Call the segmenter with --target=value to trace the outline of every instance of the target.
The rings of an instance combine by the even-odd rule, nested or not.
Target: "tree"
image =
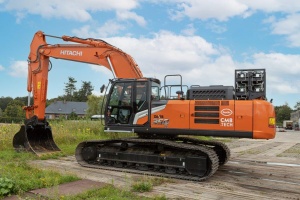
[[[275,106],[276,120],[276,122],[280,124],[283,123],[284,120],[288,120],[290,119],[290,115],[292,111],[292,109],[288,106],[287,102],[285,105],[279,106]]]
[[[9,103],[10,102],[14,99],[11,97],[3,97],[3,95],[0,99],[0,108],[4,111]]]
[[[10,102],[9,103],[6,108],[4,112],[4,116],[6,117],[23,118],[25,117],[25,111],[21,108],[25,105],[24,104],[22,101],[18,100],[14,100]]]
[[[92,86],[90,81],[86,82],[87,81],[82,81],[82,85],[78,92],[75,92],[74,94],[76,101],[82,102],[86,102],[88,100],[88,96],[92,94],[93,88],[93,86]]]
[[[87,102],[88,106],[87,113],[87,117],[91,117],[93,115],[99,115],[104,113],[101,113],[102,105],[104,96],[103,98],[103,96],[89,95],[88,98]],[[104,112],[103,109],[102,112]]]
[[[28,105],[28,96],[23,96],[25,97],[18,97],[14,98],[14,100],[18,100],[22,102],[24,105]],[[30,104],[33,105],[33,98],[31,95],[30,100]]]
[[[71,112],[69,116],[68,117],[69,120],[74,120],[78,119],[78,116],[75,112]]]
[[[60,100],[73,101],[86,102],[88,99],[88,95],[91,95],[93,90],[93,86],[92,86],[90,81],[82,81],[82,85],[78,92],[75,85],[75,84],[77,81],[72,77],[68,77],[69,79],[68,83],[65,83],[65,87],[64,92],[65,90],[65,94],[64,96],[60,96],[55,99]]]
[[[300,101],[295,103],[297,104],[293,107],[297,110],[300,110]]]
[[[74,100],[73,99],[74,91],[75,93],[76,89],[75,83],[78,81],[74,80],[76,79],[72,77],[68,77],[69,80],[68,83],[65,83],[65,100],[70,101]]]

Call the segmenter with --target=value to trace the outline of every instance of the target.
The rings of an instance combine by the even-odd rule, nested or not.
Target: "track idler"
[[[20,130],[16,133],[13,139],[13,146],[16,151],[25,151],[32,152],[39,156],[39,155],[52,153],[60,151],[60,150],[55,143],[53,139],[51,127],[49,126],[47,122],[37,123],[30,123],[30,122],[26,124],[21,126]]]

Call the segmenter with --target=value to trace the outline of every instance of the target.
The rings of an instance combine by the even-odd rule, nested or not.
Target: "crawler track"
[[[213,175],[217,170],[219,166],[219,159],[215,149],[207,147],[202,143],[198,140],[191,140],[188,138],[177,138],[172,140],[160,139],[154,139],[128,138],[123,139],[114,140],[96,141],[86,141],[79,144],[76,149],[76,159],[80,165],[86,167],[103,169],[107,169],[111,170],[124,172],[129,173],[144,174],[163,177],[181,179],[186,180],[199,181],[203,181],[207,179]],[[194,152],[198,153],[203,154],[207,157],[207,168],[205,174],[199,176],[192,174],[187,170],[173,169],[173,173],[167,172],[167,167],[162,165],[157,167],[153,167],[152,163],[146,164],[143,170],[136,170],[140,168],[140,164],[133,164],[125,160],[117,161],[119,160],[109,160],[101,159],[101,162],[99,162],[99,158],[91,159],[85,159],[83,155],[84,150],[85,152],[86,147],[90,147],[100,149],[105,145],[118,144],[122,144],[122,143],[138,145],[158,145],[164,148],[164,147],[171,148],[178,152]],[[182,153],[181,157],[185,157],[184,153]],[[209,146],[213,145],[210,142]]]
[[[200,140],[195,138],[185,137],[177,137],[176,140],[182,140],[180,141],[191,143],[197,145],[204,145],[213,149],[217,153],[219,160],[219,165],[223,165],[227,163],[230,157],[230,149],[224,143],[216,141],[212,141]]]

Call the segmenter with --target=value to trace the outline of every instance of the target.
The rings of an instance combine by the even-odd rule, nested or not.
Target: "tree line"
[[[77,81],[72,77],[68,77],[68,81],[69,82],[65,83],[64,94],[55,98],[46,100],[46,107],[55,101],[68,101],[83,102],[87,102],[89,106],[87,113],[88,116],[95,114],[100,114],[99,106],[102,101],[103,97],[98,97],[91,94],[94,89],[90,81],[82,81],[81,87],[77,91],[76,85]],[[25,112],[22,107],[28,105],[28,96],[22,97],[18,97],[14,98],[1,96],[0,99],[0,122],[17,121],[22,121],[25,117]],[[33,97],[30,98],[31,106],[33,103]]]

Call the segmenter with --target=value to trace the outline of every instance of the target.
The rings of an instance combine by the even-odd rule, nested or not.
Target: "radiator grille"
[[[195,105],[218,105],[216,106],[220,105],[220,101],[195,101]]]
[[[207,124],[219,124],[219,119],[203,119],[199,118],[201,119],[195,118],[194,122],[196,123]]]
[[[219,106],[195,106],[195,111],[219,111]]]
[[[219,118],[219,112],[214,113],[210,112],[196,112],[195,115],[195,117],[206,117],[211,118],[211,117],[215,118]]]
[[[194,110],[194,114],[195,120],[194,118],[194,123],[203,124],[219,124],[219,119],[220,103],[224,101],[196,101],[195,104]],[[229,105],[229,102],[228,103]]]

